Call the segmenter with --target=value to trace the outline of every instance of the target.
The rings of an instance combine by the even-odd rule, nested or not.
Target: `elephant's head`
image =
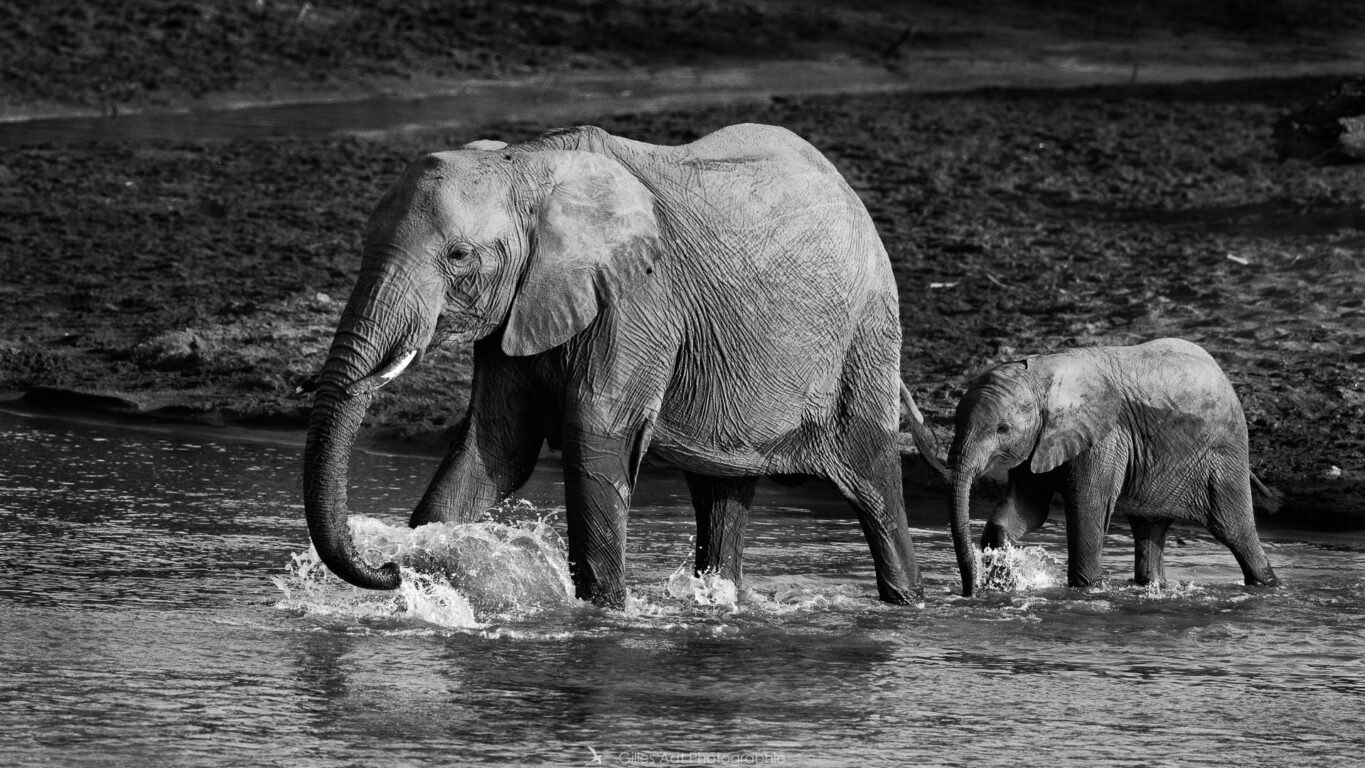
[[[1109,378],[1090,360],[1070,353],[1030,358],[997,366],[974,380],[956,408],[954,438],[949,451],[949,465],[953,480],[952,532],[965,595],[972,595],[977,581],[977,553],[970,538],[969,509],[971,487],[978,477],[993,470],[1015,468],[1027,462],[1031,473],[1047,473],[1085,450],[1112,428],[1116,396]]]
[[[395,588],[400,580],[396,563],[375,568],[359,558],[347,527],[346,489],[350,450],[373,392],[398,376],[430,347],[443,341],[470,342],[501,333],[500,346],[507,355],[533,355],[557,347],[587,327],[599,312],[652,273],[659,233],[652,194],[620,163],[603,155],[567,150],[531,151],[484,141],[462,150],[428,155],[409,166],[371,215],[365,238],[362,267],[318,381],[307,440],[304,477],[306,515],[312,540],[327,567],[350,583],[369,588]]]

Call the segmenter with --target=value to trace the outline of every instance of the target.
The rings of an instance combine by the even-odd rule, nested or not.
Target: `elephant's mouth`
[[[444,313],[438,317],[427,350],[431,350],[448,342],[460,344],[476,341],[487,334],[489,323],[483,314],[473,310],[465,310],[457,312]]]

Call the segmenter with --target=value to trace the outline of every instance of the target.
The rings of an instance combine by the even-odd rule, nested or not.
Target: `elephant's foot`
[[[1160,575],[1154,576],[1139,574],[1130,582],[1137,586],[1144,587],[1162,588],[1169,582],[1165,577]]]
[[[1105,591],[1107,588],[1105,580],[1100,576],[1092,576],[1073,573],[1068,575],[1068,587],[1089,593]]]
[[[577,598],[591,603],[596,606],[610,609],[621,610],[625,609],[626,591],[622,584],[606,584],[598,582],[590,583],[581,583],[575,579],[575,589]]]
[[[1268,564],[1260,573],[1252,574],[1244,574],[1244,580],[1246,585],[1267,588],[1274,588],[1282,586],[1282,583]]]
[[[623,558],[603,551],[598,547],[596,552],[575,544],[571,538],[569,550],[569,566],[570,576],[574,584],[577,599],[587,601],[599,607],[621,609],[625,607],[626,595]]]
[[[924,601],[924,592],[923,585],[918,583],[907,587],[894,587],[878,582],[878,594],[880,601],[896,605],[921,605]]]

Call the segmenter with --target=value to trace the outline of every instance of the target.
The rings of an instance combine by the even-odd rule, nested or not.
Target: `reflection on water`
[[[408,533],[401,525],[436,462],[425,458],[359,454],[351,495],[359,537],[423,578],[408,594],[360,594],[310,565],[299,497],[299,446],[0,416],[0,627],[0,758],[12,765],[303,765],[445,763],[588,764],[596,751],[607,765],[696,752],[815,765],[1051,762],[1082,765],[1267,765],[1358,761],[1365,737],[1358,724],[1365,701],[1365,535],[1271,532],[1266,547],[1287,587],[1270,591],[1245,588],[1231,555],[1202,531],[1183,531],[1166,553],[1171,586],[1156,591],[1128,585],[1133,540],[1115,533],[1108,546],[1108,587],[1082,593],[1046,584],[1060,573],[1065,536],[1053,526],[1039,532],[1005,569],[1017,583],[968,600],[954,595],[959,583],[942,510],[920,502],[913,524],[928,593],[922,610],[880,605],[861,533],[839,500],[819,486],[783,491],[765,485],[753,514],[743,588],[687,572],[692,518],[680,482],[670,475],[645,476],[630,526],[628,610],[604,611],[572,601],[564,577],[560,518],[537,523],[560,502],[555,473],[540,473],[525,494],[535,509],[508,509],[479,524]]]

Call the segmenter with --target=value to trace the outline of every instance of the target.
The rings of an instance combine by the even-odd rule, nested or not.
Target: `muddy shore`
[[[775,98],[765,103],[605,117],[591,121],[615,133],[658,143],[686,142],[720,126],[748,121],[783,124],[814,143],[841,169],[872,211],[900,280],[905,341],[902,373],[946,440],[953,405],[973,373],[997,361],[1078,345],[1131,343],[1161,336],[1185,337],[1206,346],[1229,372],[1248,414],[1255,472],[1288,494],[1284,516],[1306,520],[1361,515],[1365,472],[1365,234],[1365,184],[1358,169],[1276,161],[1269,136],[1274,118],[1335,85],[1330,78],[1158,86],[1132,85],[1063,90],[999,89],[959,93]],[[360,237],[368,210],[412,157],[484,135],[514,141],[557,126],[527,120],[462,130],[363,138],[327,135],[285,139],[34,146],[12,150],[0,164],[0,195],[9,214],[1,227],[0,387],[13,408],[86,408],[147,418],[299,429],[310,405],[299,389],[318,368],[358,266]],[[461,416],[471,373],[466,349],[444,349],[382,393],[369,415],[368,439],[436,451]]]

